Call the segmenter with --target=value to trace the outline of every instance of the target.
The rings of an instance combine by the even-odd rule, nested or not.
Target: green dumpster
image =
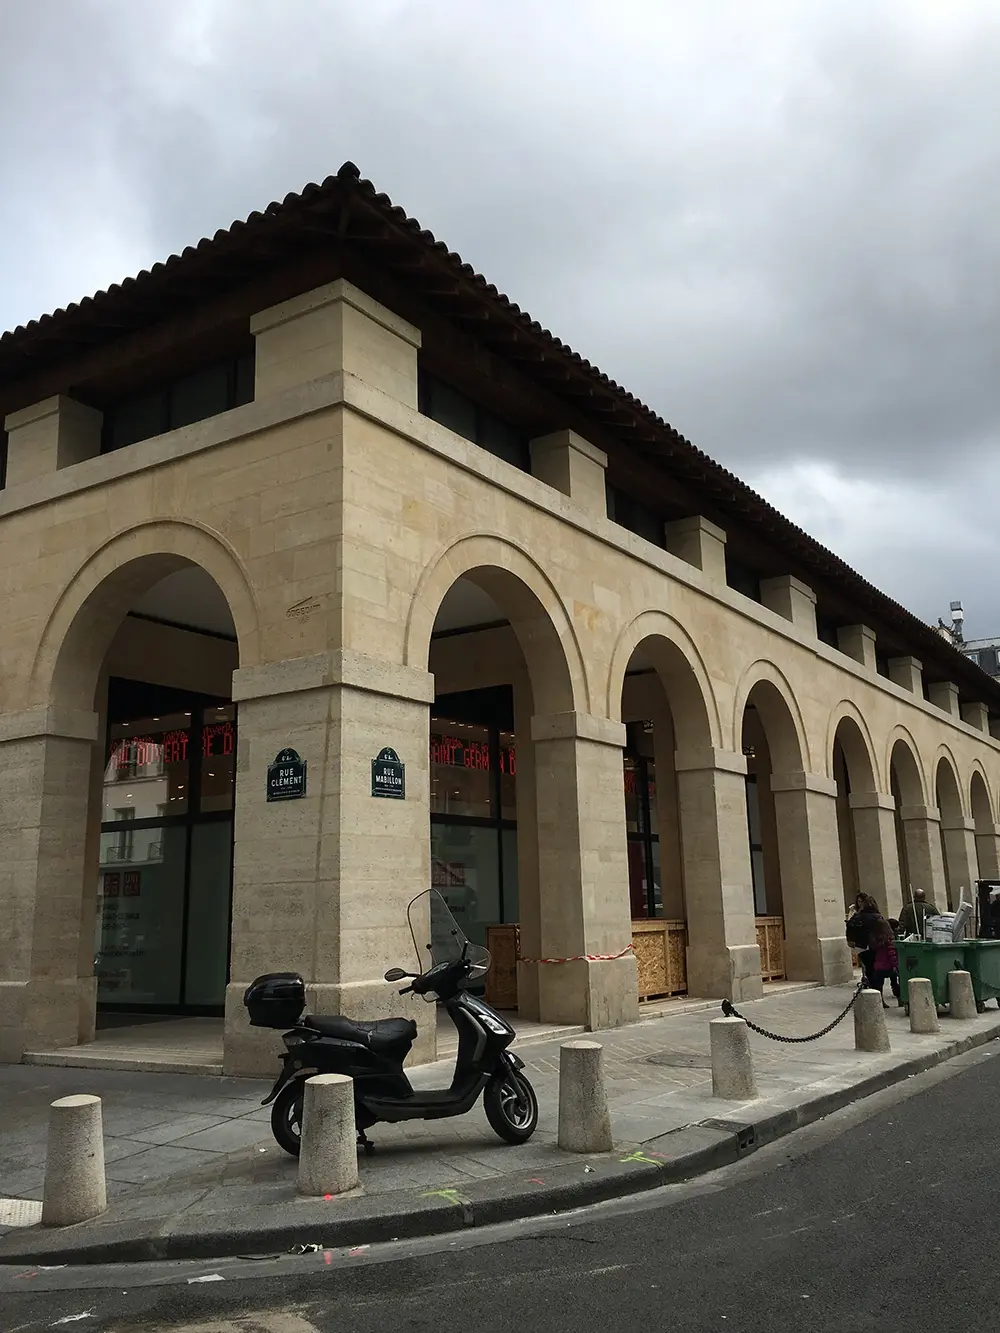
[[[908,1008],[908,982],[916,976],[931,980],[935,1001],[938,1006],[947,1006],[949,1001],[948,988],[948,973],[954,970],[969,970],[965,950],[968,942],[944,944],[923,941],[905,942],[896,940],[900,985],[900,1003]]]
[[[965,955],[967,969],[971,975],[977,1009],[982,1012],[988,999],[996,999],[1000,1009],[1000,940],[985,940],[964,941],[961,946]]]

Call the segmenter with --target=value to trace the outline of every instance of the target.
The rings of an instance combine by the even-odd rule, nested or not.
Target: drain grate
[[[700,1068],[711,1068],[711,1061],[710,1056],[698,1054],[691,1054],[671,1052],[660,1052],[643,1058],[646,1063],[663,1067],[702,1069]]]
[[[0,1198],[0,1226],[15,1227],[29,1227],[41,1223],[42,1205],[40,1201],[5,1198]]]

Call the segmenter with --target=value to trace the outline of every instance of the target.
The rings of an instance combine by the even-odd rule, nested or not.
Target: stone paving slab
[[[961,1024],[942,1017],[939,1036],[913,1036],[901,1009],[885,1011],[894,1050],[887,1056],[855,1052],[851,1017],[816,1043],[792,1046],[751,1034],[760,1098],[752,1102],[725,1102],[712,1098],[708,1023],[720,1011],[715,1007],[650,1020],[600,1035],[617,1152],[584,1161],[556,1147],[559,1039],[521,1048],[541,1106],[540,1126],[531,1142],[518,1148],[502,1144],[490,1130],[481,1107],[459,1119],[374,1127],[375,1157],[361,1159],[361,1195],[318,1204],[296,1195],[296,1164],[271,1141],[266,1110],[258,1106],[271,1081],[0,1066],[0,1197],[40,1198],[47,1104],[67,1092],[95,1092],[105,1100],[110,1211],[99,1221],[60,1232],[12,1229],[0,1241],[0,1263],[13,1254],[133,1255],[242,1253],[293,1235],[390,1238],[403,1228],[439,1226],[438,1200],[449,1202],[458,1225],[553,1208],[647,1187],[723,1164],[748,1148],[744,1126],[752,1126],[750,1148],[969,1047],[1000,1036],[1000,1013],[994,1010]],[[790,1035],[817,1031],[846,1006],[852,987],[786,992],[740,1008],[751,1021]],[[446,1062],[413,1071],[416,1086],[447,1085],[451,1067]],[[705,1121],[722,1121],[723,1128],[706,1128]]]

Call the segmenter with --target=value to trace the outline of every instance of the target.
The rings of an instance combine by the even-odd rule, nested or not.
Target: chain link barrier
[[[723,1016],[740,1018],[746,1023],[749,1029],[764,1037],[781,1043],[792,1044],[808,1043],[826,1035],[839,1025],[853,1008],[865,986],[863,980],[858,984],[852,997],[840,1015],[817,1033],[805,1036],[789,1036],[771,1032],[757,1025],[739,1013],[730,1000],[722,1001]]]

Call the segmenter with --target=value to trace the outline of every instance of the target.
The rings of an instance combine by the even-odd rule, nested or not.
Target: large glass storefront
[[[430,729],[432,885],[442,893],[463,929],[472,941],[485,944],[487,925],[518,921],[516,806],[516,758],[513,730],[513,699],[510,687],[439,696],[432,712]]]
[[[231,702],[113,678],[110,683],[101,833],[95,956],[98,1003],[102,1008],[202,1014],[221,1014],[228,971],[236,747],[236,711]]]
[[[651,721],[627,723],[627,740],[624,759],[624,777],[630,900],[632,919],[663,918],[655,765],[653,754],[653,727]]]

